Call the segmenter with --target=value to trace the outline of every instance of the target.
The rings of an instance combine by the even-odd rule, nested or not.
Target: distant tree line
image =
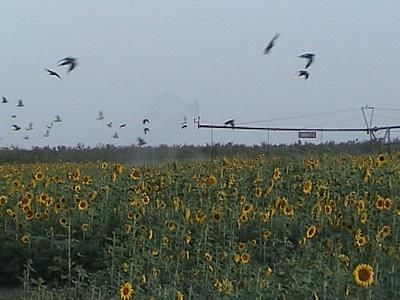
[[[239,156],[245,158],[255,157],[260,154],[269,155],[292,156],[317,155],[329,153],[338,154],[364,154],[381,152],[400,149],[400,140],[394,140],[389,146],[375,143],[351,141],[343,143],[328,142],[319,144],[305,143],[300,141],[294,144],[288,145],[269,145],[264,143],[251,146],[239,144],[219,144],[199,146],[189,145],[161,145],[156,147],[146,146],[142,147],[134,145],[128,146],[101,145],[94,147],[87,147],[80,144],[75,147],[60,146],[54,147],[33,147],[32,149],[6,148],[0,148],[0,163],[33,163],[46,162],[46,163],[63,161],[72,162],[107,161],[117,162],[127,164],[154,164],[162,162],[202,160],[210,160],[222,157],[234,157]]]

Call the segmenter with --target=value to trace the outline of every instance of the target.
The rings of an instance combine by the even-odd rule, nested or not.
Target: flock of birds
[[[68,66],[67,74],[74,70],[77,66],[78,62],[77,58],[71,57],[66,57],[58,61],[58,67]],[[54,124],[59,123],[63,121],[60,115],[56,115],[55,118],[50,121],[46,127],[45,133],[43,135],[44,139],[50,136],[50,131],[53,127]],[[142,120],[143,130],[144,134],[146,135],[150,134],[150,121],[147,117]],[[13,114],[11,117],[15,120],[11,126],[14,131],[20,131],[24,128],[15,122],[17,118],[17,114]],[[53,76],[61,79],[61,76],[59,72],[49,68],[45,68],[49,76]],[[29,132],[33,130],[33,123],[29,122],[28,126],[24,130],[28,133],[22,138],[25,140],[29,140]],[[105,120],[104,112],[100,110],[96,119],[98,121]],[[137,140],[139,146],[142,146],[146,144],[146,142],[142,137],[138,137]],[[187,120],[185,116],[181,125],[181,129],[187,128]],[[25,106],[21,99],[17,101],[16,107],[21,108]],[[107,128],[113,128],[113,122],[108,120],[105,124]],[[6,97],[2,96],[2,104],[6,104],[10,102]],[[119,139],[119,135],[116,130],[111,137],[115,139]],[[119,124],[119,129],[125,128],[128,124],[125,122]]]
[[[309,52],[299,55],[299,58],[302,58],[308,60],[304,69],[297,72],[296,74],[301,77],[302,76],[304,76],[305,81],[306,80],[309,78],[310,74],[307,70],[311,65],[314,61],[315,54],[310,52]],[[275,45],[275,41],[279,38],[280,34],[278,33],[276,34],[275,34],[266,47],[263,52],[265,55],[270,53],[272,49]]]
[[[315,54],[310,52],[299,55],[299,57],[307,60],[305,67],[296,73],[299,77],[304,77],[305,81],[309,78],[310,74],[308,70],[313,63],[314,62]],[[68,74],[77,67],[78,63],[77,58],[71,57],[66,57],[58,61],[58,67],[68,67],[67,72]],[[55,123],[59,123],[62,122],[62,118],[57,114],[54,119],[46,126],[46,130],[43,136],[46,138],[50,136],[50,131]],[[263,52],[264,55],[268,55],[275,46],[275,43],[281,34],[277,33],[273,37],[269,42]],[[144,135],[150,134],[150,130],[149,126],[150,122],[148,118],[144,118],[142,122]],[[49,76],[53,76],[61,79],[61,74],[53,69],[45,68]],[[229,119],[224,122],[224,126],[235,127],[235,119]],[[15,123],[11,125],[14,131],[21,131],[23,127]],[[103,111],[99,110],[97,120],[100,121],[105,119]],[[188,125],[186,117],[185,116],[181,124],[181,129],[185,129]],[[146,144],[145,140],[141,137],[137,137],[138,143],[141,147]],[[33,130],[33,124],[31,121],[25,130],[28,132]],[[23,108],[24,104],[22,100],[18,100],[17,105],[18,108]],[[128,123],[124,122],[119,124],[119,128],[121,129],[126,127]],[[118,132],[114,132],[112,138],[116,139],[120,138]],[[109,128],[113,128],[113,123],[109,121],[105,124]],[[5,104],[9,102],[7,98],[3,96],[2,99],[2,103]],[[25,135],[23,138],[28,141],[29,135]],[[17,115],[13,113],[12,118],[16,119]]]
[[[309,78],[310,74],[308,70],[308,69],[312,64],[314,62],[315,54],[310,52],[307,52],[300,55],[299,54],[299,58],[302,58],[307,60],[306,64],[304,68],[305,69],[300,70],[296,73],[299,77],[303,76],[306,81]],[[263,52],[264,56],[270,53],[273,47],[274,48],[275,46],[275,42],[280,36],[279,32],[278,34],[277,32],[269,42]],[[235,126],[235,120],[233,119],[229,119],[224,122],[224,126],[228,126],[234,128]]]

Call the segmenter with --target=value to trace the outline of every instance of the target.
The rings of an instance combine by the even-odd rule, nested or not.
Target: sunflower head
[[[385,210],[390,210],[392,206],[392,202],[390,198],[385,198],[384,201],[384,205],[383,205]]]
[[[306,237],[309,239],[313,238],[315,235],[317,231],[317,227],[314,225],[310,226],[307,230],[306,235]]]
[[[360,264],[358,265],[357,265],[353,272],[353,277],[355,281],[355,283],[361,287],[367,287],[372,285],[374,281],[374,271],[373,267],[367,264]]]
[[[78,202],[78,206],[79,210],[86,210],[88,207],[88,202],[85,200],[81,200]]]
[[[240,256],[240,257],[242,264],[248,264],[250,260],[250,254],[246,252],[244,254],[243,252]]]
[[[378,195],[376,198],[375,203],[375,207],[379,210],[383,210],[385,207],[385,199],[382,197]]]
[[[211,175],[207,178],[207,184],[210,186],[212,186],[216,184],[217,182],[217,178],[215,176]]]
[[[130,300],[132,299],[132,295],[134,290],[132,284],[129,282],[125,282],[120,288],[120,299],[123,300]]]
[[[44,173],[40,171],[36,172],[35,172],[32,177],[33,177],[34,180],[39,181],[43,180],[44,178]]]
[[[377,159],[377,165],[379,166],[383,165],[386,161],[386,158],[384,154],[380,154],[377,158],[376,161]]]
[[[303,186],[303,190],[304,194],[308,194],[307,195],[311,193],[312,189],[312,182],[309,180],[308,180],[304,182]]]

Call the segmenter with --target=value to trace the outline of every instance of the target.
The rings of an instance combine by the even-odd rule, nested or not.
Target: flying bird
[[[304,78],[306,81],[309,77],[309,72],[308,72],[304,70],[301,70],[297,73],[299,77],[304,76]]]
[[[187,120],[185,116],[184,119],[182,123],[181,124],[181,129],[187,128]]]
[[[126,123],[121,123],[120,126],[120,128],[122,128],[126,127]]]
[[[146,124],[149,123],[149,119],[145,118],[145,120],[144,118],[142,122],[144,126]]]
[[[107,126],[107,127],[111,128],[112,126],[112,122],[110,122],[106,124]]]
[[[48,130],[45,131],[47,132],[43,135],[45,138],[49,137],[49,135],[50,131]]]
[[[114,133],[112,137],[116,139],[120,138],[119,137],[118,133]]]
[[[62,120],[60,116],[58,115],[56,115],[55,120],[52,121],[57,122],[62,122]]]
[[[144,127],[144,133],[146,134],[150,132],[150,129],[146,127],[145,129]]]
[[[145,145],[146,143],[146,142],[143,138],[139,137],[137,138],[138,144],[140,147]]]
[[[49,129],[51,129],[53,125],[53,120],[52,123],[51,121],[49,125],[47,125],[45,126]]]
[[[235,126],[234,121],[234,119],[228,119],[228,120],[224,122],[225,127],[226,126],[231,125],[229,126],[234,127]]]
[[[29,136],[24,136],[24,140],[28,140],[29,138]]]
[[[21,99],[19,100],[18,101],[17,107],[24,107],[24,105]]]
[[[104,119],[104,116],[102,111],[100,110],[98,114],[98,116],[97,120],[100,120]]]
[[[22,128],[21,127],[15,124],[12,125],[13,129],[13,130],[18,131]]]
[[[303,54],[298,57],[307,59],[307,65],[306,63],[305,69],[306,69],[313,63],[315,55],[314,53],[305,53]]]
[[[46,68],[45,70],[47,71],[49,76],[54,76],[60,78],[61,78],[59,74],[56,72]]]
[[[28,128],[26,128],[26,131],[30,131],[33,130],[33,124],[34,123],[30,122]]]
[[[278,33],[274,35],[274,36],[269,43],[266,48],[265,48],[263,53],[265,54],[269,54],[271,50],[275,45],[275,41],[279,38],[280,34]]]
[[[7,98],[3,96],[2,99],[2,103],[8,103],[8,102]]]
[[[14,113],[11,117],[15,119],[17,117]]]
[[[66,57],[66,58],[60,60],[58,66],[59,66],[69,65],[68,73],[72,71],[77,65],[77,59],[75,58],[70,57]]]

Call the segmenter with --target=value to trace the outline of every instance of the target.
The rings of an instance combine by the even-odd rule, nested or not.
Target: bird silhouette
[[[62,120],[60,116],[58,115],[56,115],[55,120],[54,118],[53,122],[58,122],[56,123],[61,122],[62,122]]]
[[[268,44],[264,50],[263,54],[269,54],[271,50],[275,45],[275,41],[279,38],[280,34],[278,33],[274,35],[274,36]]]
[[[228,119],[228,120],[224,122],[225,127],[226,126],[231,125],[229,126],[234,127],[235,126],[234,119]]]
[[[28,140],[29,138],[29,136],[24,136],[24,140]]]
[[[24,107],[24,105],[21,99],[19,100],[18,101],[17,107]]]
[[[13,118],[15,119],[17,116],[14,114],[10,117]]]
[[[116,139],[120,138],[119,137],[118,133],[115,132],[112,137]]]
[[[52,123],[51,121],[49,125],[47,125],[45,126],[49,129],[51,129],[53,125],[53,120]]]
[[[313,63],[315,55],[314,53],[305,53],[303,54],[298,57],[307,59],[307,65],[306,63],[305,69],[306,69]]]
[[[47,71],[49,76],[54,76],[60,78],[61,78],[59,74],[56,72],[46,68],[45,70]]]
[[[104,119],[104,116],[102,111],[100,110],[98,114],[98,116],[97,120],[100,120]]]
[[[145,145],[146,143],[146,142],[143,138],[139,137],[137,138],[138,144],[140,147]]]
[[[3,96],[2,99],[2,103],[8,103],[8,102],[7,98]]]
[[[46,138],[50,136],[49,135],[50,131],[48,130],[47,129],[44,135],[42,135]]]
[[[142,122],[144,126],[146,124],[149,123],[149,119],[145,118],[145,120],[144,118]]]
[[[15,124],[12,125],[13,129],[13,130],[18,131],[22,128],[21,127]]]
[[[107,127],[111,128],[112,126],[112,122],[110,122],[106,124],[107,126]]]
[[[70,57],[66,57],[66,58],[60,60],[58,65],[60,66],[69,65],[68,73],[72,71],[77,65],[77,59],[75,58]]]
[[[187,119],[185,116],[184,119],[182,123],[181,124],[181,129],[187,128]]]
[[[304,76],[304,78],[306,81],[309,77],[309,72],[308,72],[304,70],[301,70],[297,73],[299,77]]]
[[[145,129],[144,127],[144,133],[146,134],[150,132],[150,129],[146,127]]]
[[[26,128],[26,131],[30,131],[33,130],[33,124],[34,123],[30,122],[28,128]]]
[[[122,128],[126,127],[126,123],[121,123],[119,127]]]

